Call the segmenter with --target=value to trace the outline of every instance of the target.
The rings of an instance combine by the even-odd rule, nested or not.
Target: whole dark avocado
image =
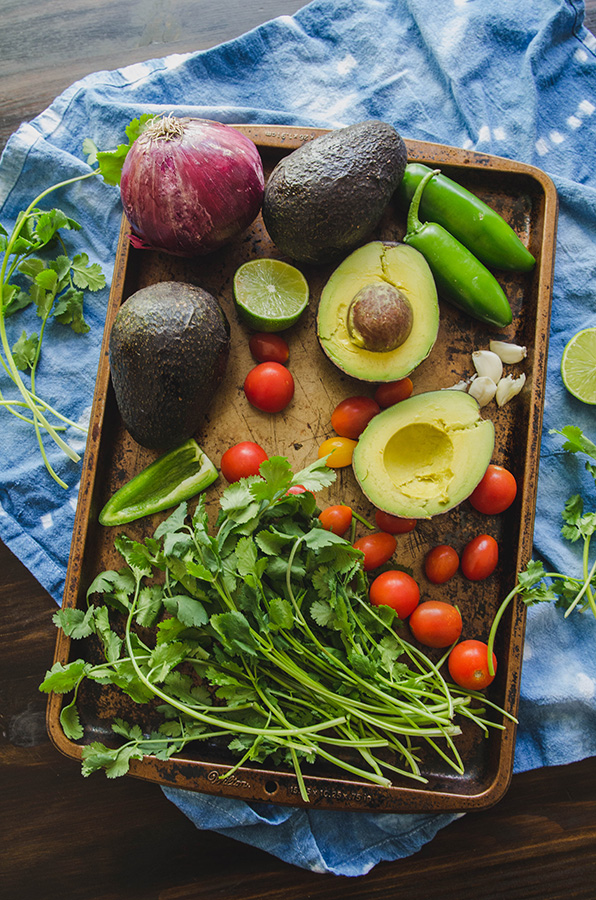
[[[370,120],[323,134],[293,151],[276,165],[266,185],[262,210],[265,227],[278,249],[296,261],[319,264],[335,261],[362,243],[371,235],[403,177],[407,160],[405,143],[392,125],[378,120]]]
[[[145,447],[153,449],[169,449],[183,442],[194,434],[225,374],[230,349],[230,326],[225,314],[216,299],[204,289],[182,282],[161,282],[144,287],[130,296],[122,305],[114,321],[109,340],[109,359],[112,382],[119,411],[125,426],[134,440]]]

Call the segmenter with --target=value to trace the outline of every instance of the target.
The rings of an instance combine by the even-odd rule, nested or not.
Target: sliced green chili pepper
[[[431,221],[440,224],[462,243],[487,267],[513,271],[529,271],[535,266],[535,259],[516,233],[500,214],[486,204],[478,197],[445,175],[439,174],[427,188],[420,206],[420,216],[423,221]],[[407,209],[420,182],[432,170],[423,164],[411,163],[406,166],[404,176],[396,194],[396,199],[403,209]]]
[[[478,320],[501,327],[509,325],[512,320],[512,311],[506,296],[493,274],[458,240],[439,224],[432,222],[422,223],[419,218],[419,208],[422,194],[429,182],[439,174],[439,170],[429,170],[416,189],[408,213],[406,234],[402,241],[418,250],[425,258],[433,274],[439,295]]]
[[[194,439],[190,439],[159,457],[115,492],[102,509],[99,516],[99,523],[109,526],[121,525],[172,507],[194,496],[214,482],[218,475],[217,470],[211,461],[201,449]]]

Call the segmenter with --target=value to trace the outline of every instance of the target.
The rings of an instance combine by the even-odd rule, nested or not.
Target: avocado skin
[[[392,125],[376,120],[370,120],[326,133],[296,149],[276,165],[266,185],[262,210],[264,224],[272,240],[283,253],[300,262],[319,264],[335,261],[367,239],[376,226],[403,177],[407,160],[405,143]]]
[[[109,357],[111,376],[119,411],[126,428],[134,440],[145,447],[153,449],[169,449],[186,440],[194,434],[225,374],[230,348],[230,327],[226,316],[216,299],[206,291],[193,285],[177,282],[160,282],[141,289],[129,297],[122,305],[114,321],[109,340]]]

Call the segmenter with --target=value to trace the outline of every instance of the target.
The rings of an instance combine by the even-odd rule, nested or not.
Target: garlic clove
[[[503,363],[510,364],[520,363],[527,355],[527,347],[511,343],[501,341],[491,340],[489,346],[491,351],[495,353],[499,356]]]
[[[495,396],[497,388],[497,384],[490,377],[483,375],[474,379],[469,388],[468,393],[476,399],[480,407],[487,405]]]
[[[455,390],[464,391],[464,392],[468,390],[468,386],[470,382],[462,378],[460,381],[454,384],[442,389],[447,390]]]
[[[472,353],[472,360],[477,373],[481,377],[488,376],[496,385],[503,375],[503,363],[499,356],[491,350],[477,350]]]
[[[495,397],[498,406],[501,407],[511,400],[511,399],[519,394],[525,384],[526,378],[525,372],[516,378],[511,375],[501,378],[497,386]]]

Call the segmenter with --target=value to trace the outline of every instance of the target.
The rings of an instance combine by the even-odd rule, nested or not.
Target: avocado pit
[[[389,352],[401,346],[411,333],[413,322],[413,313],[411,304],[402,291],[387,282],[377,282],[366,285],[357,292],[348,309],[347,326],[352,342],[358,346],[373,352]]]

